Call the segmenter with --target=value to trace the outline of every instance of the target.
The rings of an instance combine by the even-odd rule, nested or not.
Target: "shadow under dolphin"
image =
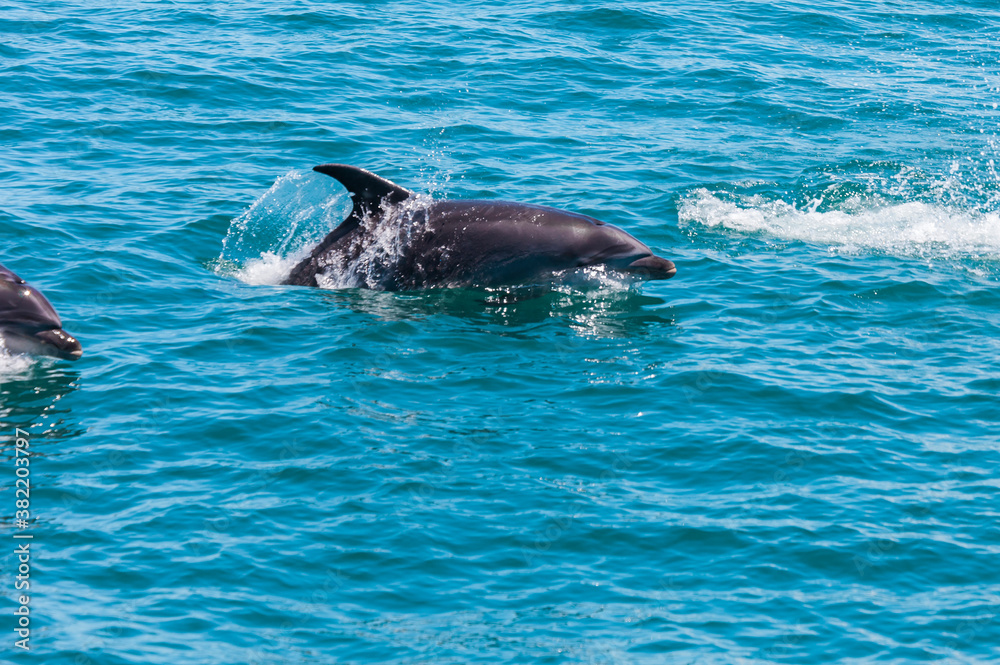
[[[62,329],[61,319],[44,295],[4,266],[0,264],[0,341],[9,352],[16,354],[46,355],[76,361],[82,354],[82,347],[77,339]]]
[[[418,195],[366,170],[342,164],[323,164],[313,169],[336,179],[348,190],[354,202],[349,216],[292,269],[284,284],[398,291],[443,287],[485,287],[525,284],[579,268],[602,266],[643,279],[669,279],[677,272],[673,262],[655,255],[651,249],[623,230],[590,217],[549,207],[502,201],[476,200],[435,201],[424,195]]]

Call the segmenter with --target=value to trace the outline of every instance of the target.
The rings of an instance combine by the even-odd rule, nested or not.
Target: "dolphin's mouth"
[[[47,355],[69,360],[76,360],[82,356],[82,346],[77,339],[60,328],[45,329],[40,331],[23,328],[8,327],[0,332],[0,337],[3,337],[5,348],[14,353],[29,353],[39,355]]]
[[[676,267],[674,263],[666,259],[654,255],[650,255],[633,261],[624,267],[625,271],[635,274],[645,279],[655,280],[662,279],[668,279],[672,277],[676,274]]]

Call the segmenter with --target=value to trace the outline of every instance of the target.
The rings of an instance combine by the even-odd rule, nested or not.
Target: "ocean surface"
[[[82,2],[13,0],[0,8],[0,261],[45,292],[85,351],[79,362],[0,355],[0,662],[90,665],[333,663],[997,663],[1000,652],[1000,5],[986,0],[623,2],[588,1]],[[561,207],[620,226],[678,265],[672,280],[635,285],[601,274],[529,292],[442,289],[404,293],[280,286],[293,260],[336,225],[351,207],[344,188],[310,168],[325,161],[356,165],[438,199],[489,198]],[[15,523],[16,427],[30,445],[30,521]],[[30,537],[30,590],[16,590],[18,535]],[[15,645],[23,593],[30,594],[30,651]]]

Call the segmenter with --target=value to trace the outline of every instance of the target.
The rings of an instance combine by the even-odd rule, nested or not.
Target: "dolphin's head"
[[[596,224],[588,243],[590,247],[588,263],[599,263],[643,279],[652,280],[668,279],[676,275],[676,266],[672,261],[656,256],[650,248],[623,230],[615,226],[593,220]]]
[[[82,355],[82,348],[77,340],[62,329],[62,322],[52,306],[42,294],[8,269],[0,265],[0,336],[6,349],[11,352],[53,356],[74,361]]]

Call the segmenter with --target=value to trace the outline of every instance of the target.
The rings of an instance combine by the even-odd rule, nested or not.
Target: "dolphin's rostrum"
[[[73,360],[83,355],[81,345],[75,338],[64,331],[60,318],[44,295],[8,269],[0,264],[0,341],[5,349],[14,354],[26,353],[52,356]]]
[[[331,284],[393,291],[443,287],[519,285],[577,268],[602,265],[646,279],[668,279],[677,272],[673,262],[654,255],[651,249],[621,229],[586,216],[549,207],[501,201],[479,200],[436,201],[403,188],[366,170],[341,164],[323,164],[313,169],[336,179],[345,186],[354,201],[350,215],[294,268],[284,283],[307,286]]]

